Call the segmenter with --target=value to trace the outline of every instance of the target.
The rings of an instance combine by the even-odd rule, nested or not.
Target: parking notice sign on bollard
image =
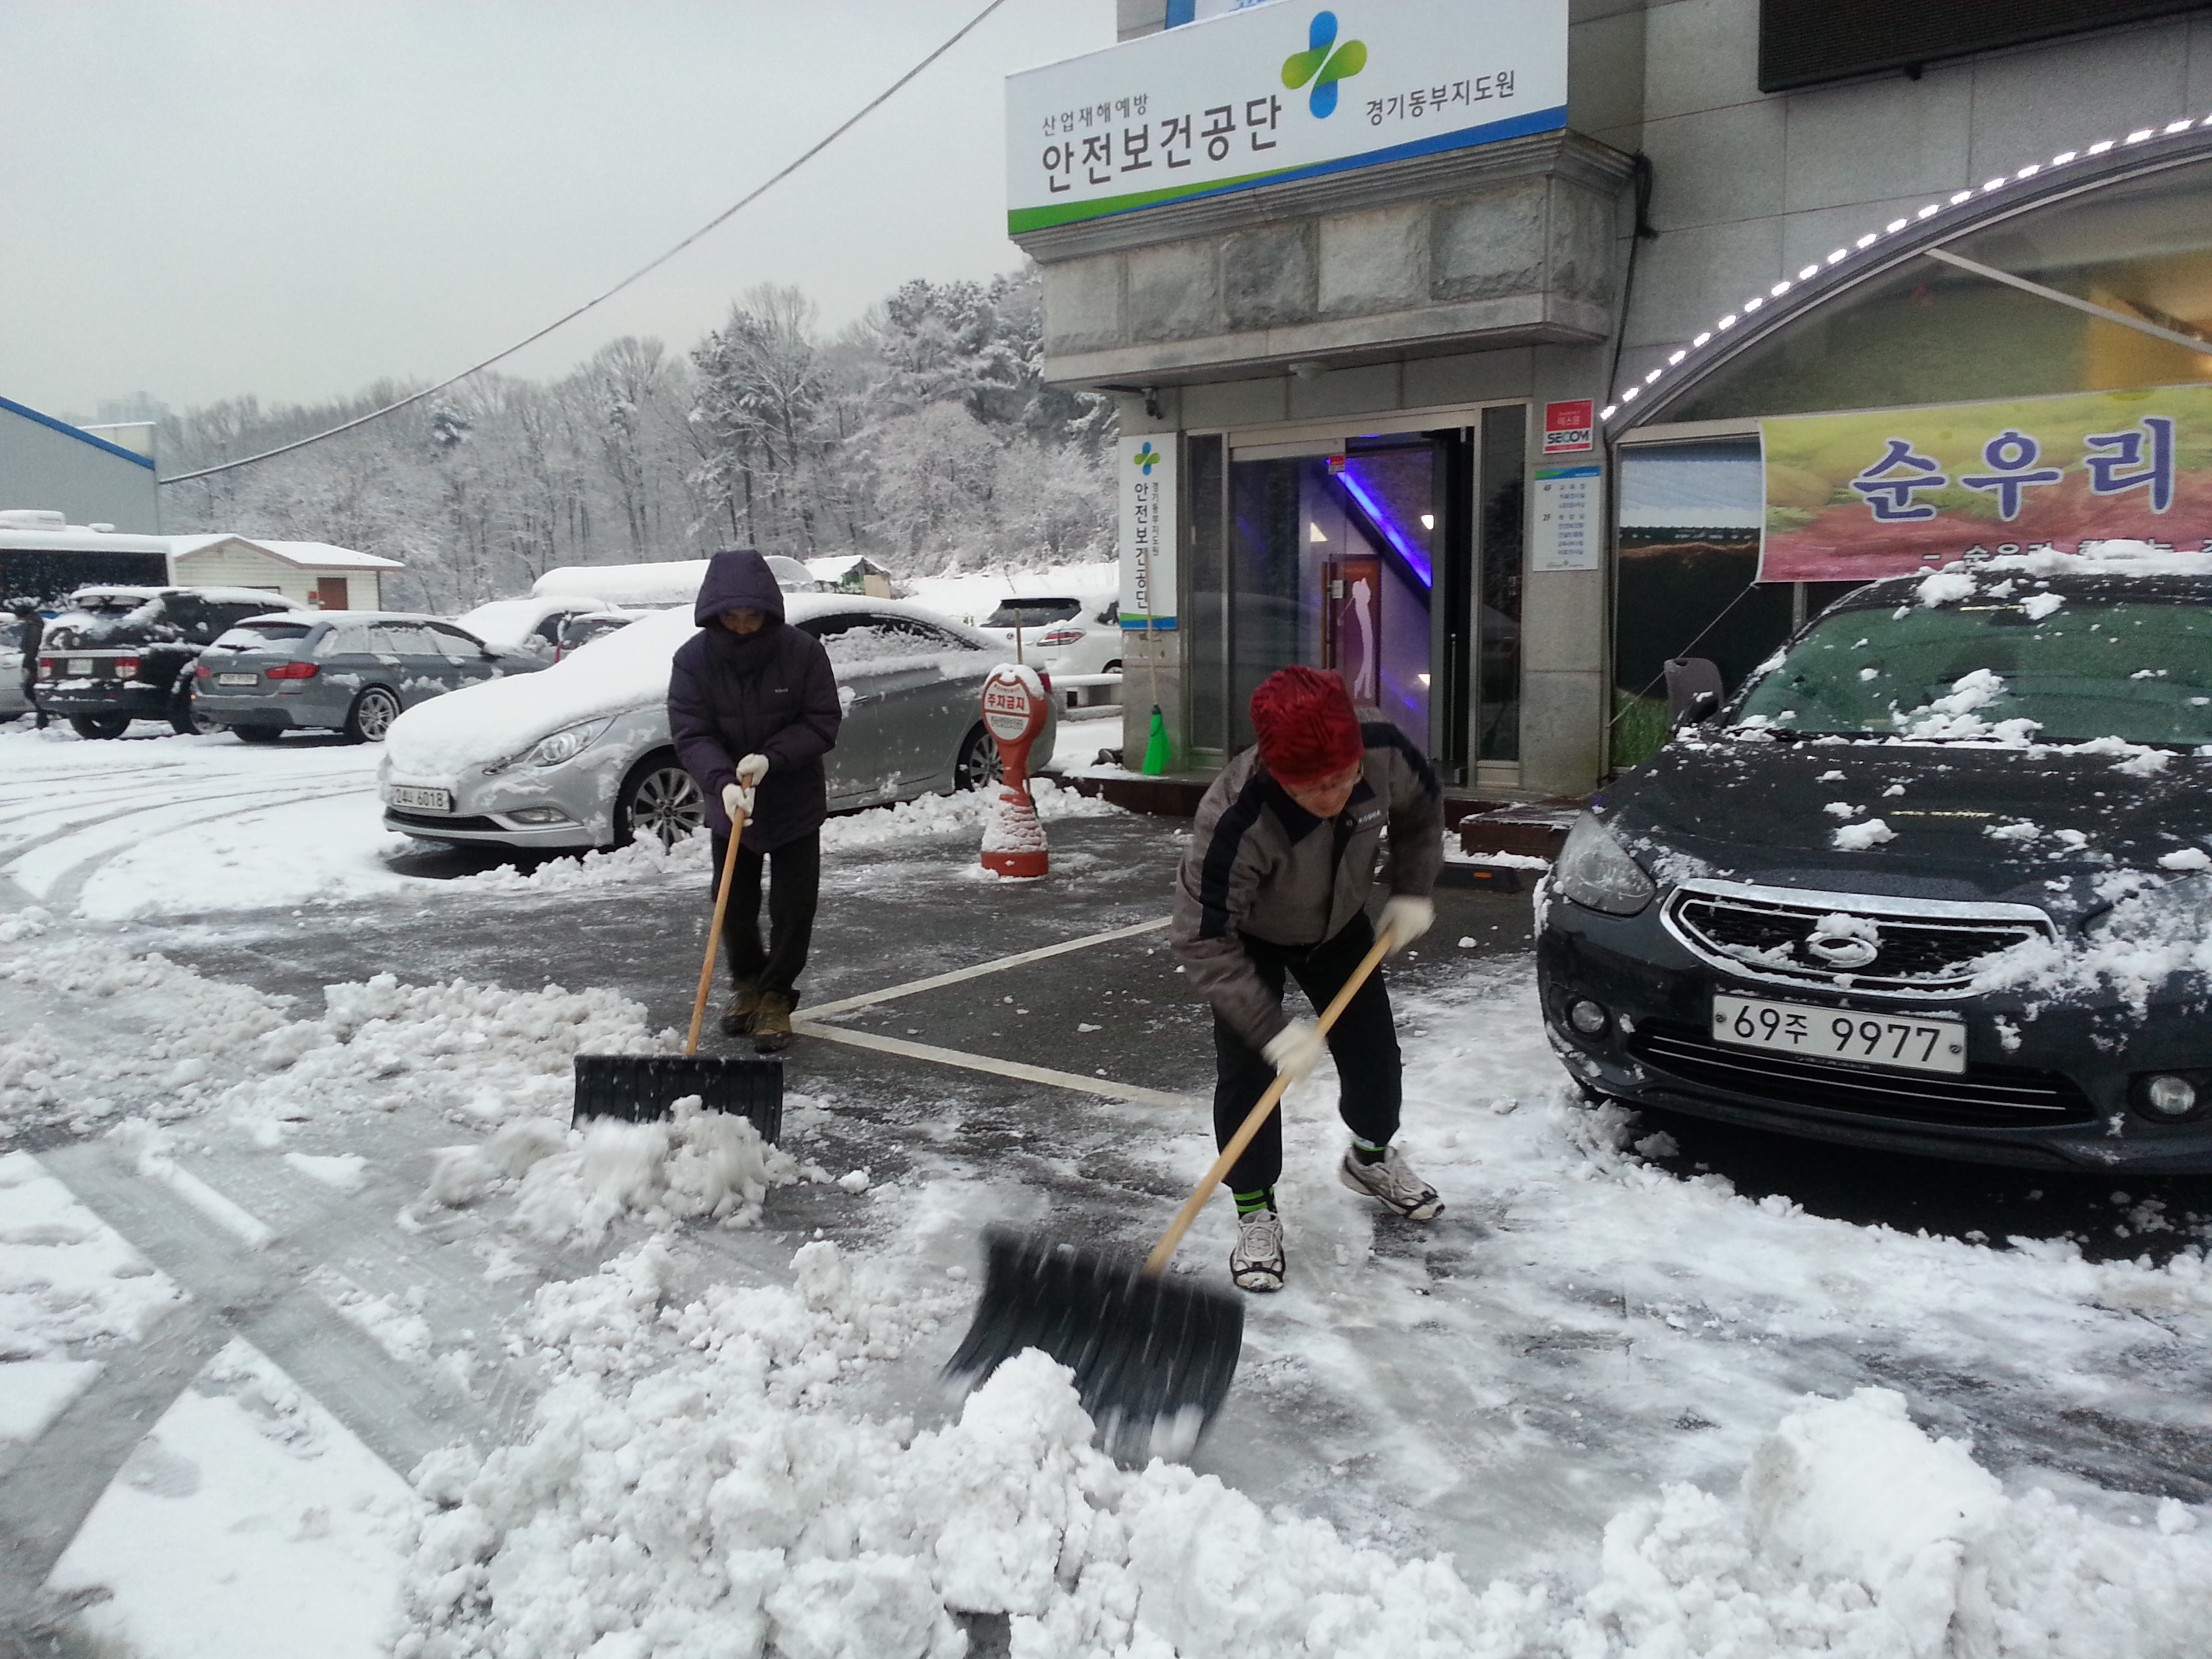
[[[1038,672],[1023,665],[1001,665],[986,679],[981,697],[982,720],[1000,752],[1003,770],[1002,781],[991,787],[991,811],[987,823],[980,859],[983,866],[1004,877],[1037,878],[1048,872],[1048,848],[1027,787],[1030,750],[1046,724],[1048,695]]]

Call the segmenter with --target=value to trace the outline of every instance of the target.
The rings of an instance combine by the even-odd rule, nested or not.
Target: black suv
[[[192,696],[196,660],[204,647],[244,619],[289,609],[281,594],[240,588],[105,586],[80,589],[45,629],[34,684],[36,702],[46,713],[64,716],[78,736],[88,739],[119,738],[135,719],[167,720],[179,734],[219,730],[196,711]]]
[[[1651,760],[1614,781],[1572,831],[1544,890],[1537,959],[1550,1040],[1588,1094],[1824,1139],[1988,1163],[2081,1170],[2212,1170],[2212,561],[2186,556],[2122,562],[2033,554],[1868,586],[1827,610],[1722,708],[1707,686],[1682,698],[1689,724]]]

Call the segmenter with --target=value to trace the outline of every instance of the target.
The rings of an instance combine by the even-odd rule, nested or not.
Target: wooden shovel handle
[[[734,813],[718,887],[708,944],[698,985],[685,1050],[686,1056],[695,1056],[697,1052],[703,1017],[710,995],[714,970],[717,962],[725,915],[741,837],[746,821],[744,813]]]
[[[1142,1271],[1147,1277],[1164,1273],[1173,1254],[1214,1188],[1248,1146],[1271,1111],[1276,1108],[1290,1081],[1287,1074],[1279,1073],[1185,1202],[1149,1255]],[[1325,1036],[1388,951],[1395,936],[1386,929],[1316,1020],[1318,1031]]]

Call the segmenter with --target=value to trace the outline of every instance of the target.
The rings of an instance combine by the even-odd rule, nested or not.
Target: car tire
[[[343,731],[350,740],[358,743],[381,743],[401,710],[398,700],[392,691],[380,686],[372,686],[361,692],[354,701]]]
[[[171,700],[167,717],[173,731],[179,735],[210,735],[223,730],[222,723],[198,708],[192,694],[191,679],[187,678],[180,682]]]
[[[1122,659],[1117,658],[1103,665],[1101,672],[1106,673],[1121,673],[1124,671]]]
[[[1000,781],[1005,771],[996,742],[981,723],[972,727],[963,741],[954,768],[954,787],[960,790],[980,790]]]
[[[121,737],[131,724],[131,717],[126,714],[99,714],[95,715],[71,715],[68,717],[70,726],[79,738],[87,740],[112,740]]]
[[[258,725],[237,725],[229,727],[241,742],[259,744],[272,744],[282,739],[284,727]]]
[[[636,844],[649,836],[668,848],[688,838],[708,822],[704,793],[671,750],[652,753],[630,771],[617,796],[613,830],[617,845]]]

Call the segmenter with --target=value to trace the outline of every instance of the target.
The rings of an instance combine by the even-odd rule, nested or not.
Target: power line
[[[908,84],[1003,5],[1006,0],[988,0],[981,11],[870,101],[808,149],[705,225],[600,294],[507,348],[430,386],[326,430],[248,457],[157,480],[163,486],[199,479],[253,465],[341,434],[420,402],[499,362],[544,338],[606,301],[699,241],[811,160]]]

